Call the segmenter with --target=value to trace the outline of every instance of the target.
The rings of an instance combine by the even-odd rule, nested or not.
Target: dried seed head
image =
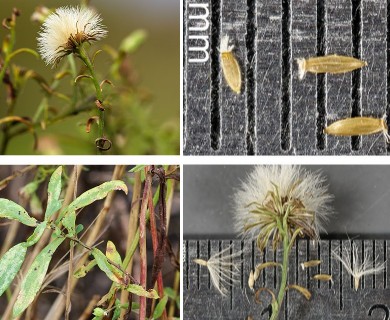
[[[99,14],[88,8],[72,7],[60,7],[53,13],[49,15],[43,24],[37,39],[39,52],[47,65],[51,64],[56,65],[65,56],[75,52],[76,48],[85,42],[97,41],[105,37],[108,32],[102,24],[102,20]]]
[[[364,117],[360,117],[348,118],[337,121],[333,123],[324,129],[324,133],[332,135],[341,136],[347,136],[368,135],[382,132],[388,144],[390,141],[390,137],[388,133],[388,128],[386,122],[386,118],[385,116],[381,118]]]
[[[313,239],[318,239],[319,231],[323,229],[322,224],[332,212],[330,202],[333,198],[327,191],[327,187],[324,183],[325,179],[319,174],[310,172],[295,166],[257,166],[243,183],[234,195],[235,223],[235,229],[245,237],[257,240],[258,247],[263,250],[271,238],[274,250],[280,242],[283,236],[279,233],[279,224],[285,220],[287,224],[288,235],[291,239],[295,232]]]
[[[232,90],[238,94],[240,93],[241,87],[241,71],[238,63],[232,52],[233,46],[229,46],[229,38],[226,34],[221,40],[220,49],[221,64],[224,76],[225,79]]]
[[[385,262],[381,263],[378,263],[378,256],[372,259],[370,254],[366,249],[363,260],[360,264],[358,250],[358,248],[355,243],[349,241],[349,245],[344,245],[341,250],[341,255],[338,254],[337,250],[332,250],[332,256],[339,260],[342,264],[346,270],[354,279],[354,289],[357,291],[359,287],[360,279],[363,275],[377,274],[383,271],[385,267]]]
[[[193,261],[196,263],[207,267],[213,284],[216,289],[224,296],[227,294],[227,287],[233,283],[238,281],[239,274],[239,270],[238,266],[241,262],[234,261],[235,258],[241,256],[242,251],[231,254],[226,255],[227,252],[230,252],[231,246],[214,255],[207,261],[200,259],[194,259]]]
[[[317,73],[325,73],[336,74],[349,72],[367,65],[367,63],[358,59],[352,57],[346,56],[341,56],[333,54],[334,55],[329,55],[317,57],[313,57],[306,59],[301,58],[297,59],[298,67],[298,73],[299,79],[303,79],[306,73],[306,72]]]

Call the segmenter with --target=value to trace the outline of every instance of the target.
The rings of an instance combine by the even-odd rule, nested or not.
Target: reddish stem
[[[152,243],[154,255],[155,259],[158,246],[158,236],[156,226],[155,216],[153,202],[152,194],[150,192],[149,197],[149,206],[150,220],[150,224],[152,239]],[[164,288],[162,274],[161,270],[158,274],[157,279],[157,283],[158,293],[161,299],[164,295]],[[165,308],[162,315],[163,320],[167,319],[167,316]]]

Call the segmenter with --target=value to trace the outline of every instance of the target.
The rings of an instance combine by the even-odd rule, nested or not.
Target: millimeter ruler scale
[[[279,319],[318,319],[333,320],[337,319],[370,320],[390,319],[390,280],[389,276],[390,268],[390,240],[352,240],[358,249],[359,262],[368,252],[372,261],[377,256],[376,265],[386,261],[384,271],[377,274],[363,276],[360,280],[360,287],[355,291],[352,276],[348,274],[340,262],[331,255],[332,250],[339,250],[345,246],[350,247],[350,240],[321,240],[317,242],[299,239],[290,252],[288,280],[288,284],[297,284],[306,288],[311,292],[311,298],[308,302],[300,293],[294,290],[287,290]],[[259,263],[282,260],[282,251],[274,252],[269,246],[262,254],[258,249],[255,242],[235,240],[186,240],[183,245],[184,251],[184,268],[183,291],[184,319],[269,319],[269,313],[264,311],[270,303],[270,296],[265,293],[261,295],[262,304],[256,303],[255,298],[255,293],[258,288],[265,287],[277,294],[280,282],[280,268],[268,268],[264,269],[255,284],[253,292],[249,287],[248,282],[249,274]],[[230,247],[226,254],[233,254],[242,251],[241,255],[235,256],[232,261],[237,265],[239,272],[238,281],[228,288],[227,296],[223,296],[213,287],[207,267],[196,264],[193,260],[198,259],[208,260],[210,256]],[[321,260],[321,264],[315,267],[302,269],[300,264],[310,260]],[[313,275],[320,274],[331,274],[333,282],[313,280]]]
[[[183,0],[183,68],[183,154],[188,155],[382,155],[390,153],[390,146],[378,135],[339,138],[325,134],[324,128],[337,120],[350,117],[363,116],[381,117],[387,113],[387,125],[390,126],[390,66],[389,62],[390,56],[390,16],[386,2],[377,0],[367,1],[359,0],[349,1],[329,0],[325,1],[251,0]],[[335,54],[359,58],[367,62],[367,67],[340,75],[322,74],[308,74],[300,81],[297,59],[328,55]],[[229,44],[241,70],[242,86],[239,94],[232,91],[225,81],[221,65],[220,54],[221,41],[225,36],[229,36]]]

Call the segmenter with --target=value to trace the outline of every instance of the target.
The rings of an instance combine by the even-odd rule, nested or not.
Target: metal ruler
[[[295,291],[287,291],[279,319],[311,319],[328,319],[375,320],[390,319],[390,240],[352,240],[359,247],[359,257],[363,257],[365,252],[378,257],[378,263],[386,261],[386,268],[382,274],[364,276],[361,280],[360,289],[354,291],[352,277],[345,271],[340,262],[331,256],[331,251],[346,245],[347,240],[322,240],[316,243],[306,240],[298,240],[291,252],[290,257],[288,280],[288,284],[298,284],[309,289],[312,295],[311,301],[307,301],[302,295]],[[267,248],[263,254],[259,252],[255,243],[236,240],[186,240],[184,244],[184,269],[183,287],[184,319],[246,319],[250,316],[254,319],[268,319],[268,314],[260,315],[268,305],[270,297],[265,294],[261,296],[264,300],[264,304],[257,304],[253,293],[247,285],[250,271],[254,269],[257,264],[267,261],[281,261],[281,252],[274,253],[271,249]],[[231,253],[243,250],[242,257],[234,258],[238,265],[240,272],[240,281],[230,288],[226,297],[221,296],[216,289],[212,286],[207,268],[194,263],[193,259],[198,258],[206,260],[212,255],[231,245]],[[268,268],[263,271],[256,283],[254,288],[266,287],[277,293],[280,280],[280,274],[276,268]],[[305,261],[317,259],[323,261],[319,266],[302,270],[300,264]],[[311,277],[318,273],[331,274],[333,278],[333,283],[314,280]]]
[[[184,155],[293,155],[297,154],[312,155],[346,155],[387,154],[389,149],[383,138],[376,135],[360,137],[334,137],[325,135],[322,130],[329,124],[337,120],[349,117],[364,116],[381,117],[385,114],[390,125],[390,41],[389,36],[390,16],[386,2],[382,0],[323,1],[253,0],[183,0],[184,20],[184,69],[183,80],[184,100]],[[368,62],[368,66],[360,70],[340,75],[318,75],[308,74],[302,81],[298,80],[296,59],[335,53],[360,58]],[[237,95],[227,85],[222,75],[218,49],[223,35],[229,36],[242,72],[243,86],[241,94]]]

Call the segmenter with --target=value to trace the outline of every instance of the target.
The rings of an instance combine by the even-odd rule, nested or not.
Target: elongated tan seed
[[[324,129],[324,133],[332,135],[341,136],[345,136],[368,135],[373,134],[381,132],[385,135],[386,141],[390,141],[390,137],[388,133],[388,128],[384,118],[360,117],[356,117],[352,118],[348,118],[337,121],[333,123]]]
[[[313,279],[321,281],[331,281],[333,284],[332,275],[326,274],[317,274],[313,276]]]
[[[308,261],[301,263],[301,267],[303,271],[305,268],[317,266],[320,264],[321,264],[321,260],[311,260],[309,261]]]
[[[367,62],[352,57],[346,56],[341,56],[333,54],[319,57],[313,57],[306,59],[303,58],[297,59],[299,70],[299,78],[303,79],[306,73],[306,72],[317,73],[328,73],[333,74],[344,73],[349,72],[367,65]]]
[[[239,94],[241,89],[241,71],[238,63],[232,52],[233,46],[228,46],[229,40],[229,36],[224,36],[221,41],[220,50],[221,64],[225,80],[233,91]]]

